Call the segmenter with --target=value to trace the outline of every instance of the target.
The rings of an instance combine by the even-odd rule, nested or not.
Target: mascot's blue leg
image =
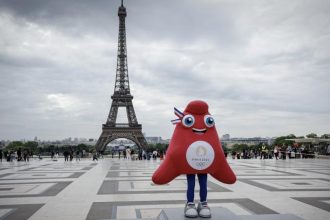
[[[207,174],[198,174],[198,178],[200,187],[200,193],[199,191],[200,197],[200,202],[204,202],[207,201]]]
[[[194,197],[195,181],[195,174],[189,174],[185,175],[187,176],[187,203],[193,203],[194,201]]]

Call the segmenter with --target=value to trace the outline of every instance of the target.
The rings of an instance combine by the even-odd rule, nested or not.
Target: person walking
[[[261,148],[261,154],[260,159],[265,159],[267,151],[266,146],[263,144]]]
[[[123,151],[123,155],[124,159],[127,159],[127,153],[125,148]]]
[[[126,157],[129,161],[131,158],[131,151],[129,147],[126,149]]]
[[[70,160],[71,163],[73,159],[73,151],[71,149],[69,154]]]
[[[287,145],[283,144],[280,151],[281,152],[281,156],[283,160],[286,160],[286,146]]]
[[[274,153],[276,160],[278,160],[279,152],[279,150],[278,145],[275,145],[274,149]]]
[[[59,156],[59,152],[56,152],[55,155],[54,161],[57,161]]]
[[[17,151],[17,156],[16,157],[17,161],[22,161],[22,154],[21,149],[20,147]]]
[[[80,161],[80,151],[78,149],[76,152],[76,156],[75,154],[76,158],[76,161]]]
[[[145,151],[146,150],[142,150],[142,157],[145,161],[147,159],[147,155]]]
[[[287,150],[286,148],[286,152],[290,160],[292,158],[291,151],[292,153],[292,149],[291,145],[288,145]]]
[[[69,153],[66,149],[63,153],[64,159],[65,157],[65,162],[68,161]]]
[[[27,153],[26,149],[23,153],[23,156],[24,162],[27,162]]]
[[[30,155],[32,151],[31,152],[28,150],[26,152],[27,154],[26,159],[28,163],[29,161]]]
[[[93,153],[93,161],[98,161],[97,153]]]
[[[153,159],[156,160],[158,155],[158,154],[157,150],[154,150],[152,154],[153,154]]]
[[[8,163],[9,161],[10,163],[10,152],[6,151],[4,153],[4,157]]]

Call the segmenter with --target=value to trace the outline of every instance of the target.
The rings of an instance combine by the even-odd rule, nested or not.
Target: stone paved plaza
[[[29,219],[34,220],[57,219],[66,219],[70,220],[83,219],[93,220],[102,219],[141,219],[156,218],[162,208],[168,208],[179,207],[183,214],[185,199],[186,181],[184,176],[179,177],[168,185],[161,186],[155,185],[151,182],[151,175],[158,165],[160,161],[132,161],[116,158],[112,159],[108,158],[96,162],[86,159],[79,162],[64,162],[62,158],[56,162],[46,158],[42,160],[32,160],[27,164],[23,162],[14,163],[2,162],[0,166],[0,219]],[[227,159],[239,180],[233,185],[228,185],[220,183],[210,177],[208,181],[208,200],[211,207],[224,207],[238,215],[286,214],[290,213],[305,219],[317,220],[330,219],[330,160],[309,159],[285,160],[237,160]],[[199,198],[197,190],[194,198]]]

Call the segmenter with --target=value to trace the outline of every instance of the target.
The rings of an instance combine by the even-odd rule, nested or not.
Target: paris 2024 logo
[[[191,144],[188,148],[186,154],[186,159],[189,165],[193,168],[197,170],[203,170],[207,168],[211,165],[214,160],[214,151],[211,145],[208,143],[204,141],[196,141]]]

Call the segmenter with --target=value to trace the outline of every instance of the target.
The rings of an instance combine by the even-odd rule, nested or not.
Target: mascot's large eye
[[[195,118],[191,115],[185,115],[182,120],[182,124],[186,127],[190,127],[194,125],[195,121]]]
[[[209,115],[205,115],[204,118],[205,125],[208,127],[213,127],[215,123],[214,118],[213,117]]]

